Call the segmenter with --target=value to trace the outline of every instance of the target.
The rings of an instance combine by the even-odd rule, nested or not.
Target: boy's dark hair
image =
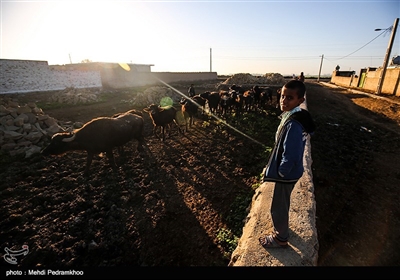
[[[294,89],[297,91],[298,97],[299,98],[303,98],[305,94],[306,90],[305,84],[301,81],[297,80],[289,80],[284,86],[285,88],[290,89]]]

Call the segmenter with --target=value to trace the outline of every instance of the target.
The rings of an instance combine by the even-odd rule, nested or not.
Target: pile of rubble
[[[65,88],[67,89],[57,92],[50,96],[48,101],[52,103],[56,102],[58,103],[75,104],[91,102],[95,102],[98,101],[98,93],[100,93],[100,89],[83,89],[69,88]]]
[[[232,76],[225,80],[222,84],[233,85],[231,84],[242,85],[250,84],[252,85],[256,84],[275,85],[282,85],[285,83],[285,79],[281,74],[277,73],[266,73],[265,75],[261,76],[255,76],[250,74],[246,74],[240,73],[241,74],[236,74]]]
[[[23,154],[28,157],[35,153],[39,153],[42,148],[45,144],[45,141],[54,134],[65,130],[59,125],[57,120],[45,114],[42,109],[38,108],[35,103],[30,103],[20,106],[17,100],[7,97],[0,98],[0,145],[1,149],[0,154],[8,154],[12,156]]]

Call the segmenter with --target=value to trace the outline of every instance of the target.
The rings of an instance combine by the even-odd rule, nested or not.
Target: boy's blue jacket
[[[262,181],[283,182],[291,183],[293,182],[297,182],[304,172],[303,161],[304,148],[305,146],[308,134],[312,134],[315,130],[315,125],[308,111],[303,109],[292,114],[277,133],[276,143],[270,155],[269,160],[264,172]]]

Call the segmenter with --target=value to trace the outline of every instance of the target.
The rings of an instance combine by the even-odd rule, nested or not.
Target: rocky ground
[[[271,143],[277,124],[277,111],[272,107],[260,114],[248,113],[243,118],[226,120],[231,126],[206,116],[199,116],[193,128],[183,136],[174,130],[164,143],[152,135],[152,125],[148,116],[144,113],[147,148],[144,156],[139,156],[135,142],[125,146],[125,154],[116,157],[119,172],[113,172],[104,157],[98,157],[92,163],[90,177],[82,176],[87,156],[81,152],[72,152],[56,157],[44,157],[37,155],[27,158],[2,156],[0,176],[1,211],[0,228],[0,248],[21,249],[23,245],[29,245],[29,254],[18,258],[17,266],[42,267],[57,267],[186,266],[226,266],[240,233],[241,226],[266,158],[265,146]],[[320,245],[319,266],[366,266],[399,265],[400,261],[400,212],[399,207],[400,165],[399,142],[400,108],[397,104],[344,90],[326,88],[313,81],[306,81],[308,107],[319,128],[312,139],[313,173],[317,206],[317,226]],[[111,115],[131,109],[131,104],[121,101],[129,98],[129,90],[100,102],[56,108],[48,107],[45,112],[58,120],[86,122],[94,117]],[[21,101],[43,102],[43,93],[20,95]],[[260,122],[270,124],[270,129],[260,129],[255,125]],[[188,85],[183,85],[179,90],[186,92]],[[196,89],[200,93],[204,88],[199,84]],[[232,128],[244,131],[244,135]]]

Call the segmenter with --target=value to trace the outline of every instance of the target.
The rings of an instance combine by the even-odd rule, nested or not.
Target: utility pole
[[[212,48],[210,48],[210,72],[212,72]]]
[[[322,54],[320,66],[319,71],[319,73],[317,81],[318,83],[320,80],[320,76],[322,67],[323,59],[324,55]]]
[[[382,88],[384,82],[385,74],[386,76],[386,71],[389,60],[390,55],[394,40],[399,18],[396,18],[392,27],[392,30],[391,35],[386,53],[384,60],[383,67],[379,80],[376,94],[381,94]],[[376,29],[374,30],[378,31],[381,29]]]
[[[72,61],[70,53],[69,52],[69,56],[70,64],[72,64]]]

